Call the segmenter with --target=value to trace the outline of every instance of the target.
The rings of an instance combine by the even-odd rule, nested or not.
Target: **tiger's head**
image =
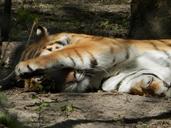
[[[47,30],[45,27],[39,26],[38,26],[36,30],[36,39],[34,42],[29,44],[22,54],[21,58],[20,62],[21,61],[37,57],[46,55],[61,49],[66,46],[70,44],[70,40],[69,35],[68,37],[66,33],[61,34],[49,35]],[[28,79],[25,79],[25,89],[27,91],[36,91],[42,89],[42,87],[48,90],[56,91],[60,91],[64,89],[67,83],[75,81],[74,70],[72,69],[66,68],[68,69],[63,69],[56,71],[55,68],[53,68],[49,70],[39,74],[38,72],[36,77],[35,73],[34,76]],[[26,77],[24,76],[26,78],[27,76]]]
[[[17,46],[13,51],[11,55],[11,65],[14,65],[11,67],[15,67],[15,65],[21,61],[27,60],[33,58],[40,56],[43,56],[51,53],[63,48],[64,47],[70,44],[70,40],[66,33],[61,34],[49,35],[49,34],[46,28],[41,26],[37,26],[39,27],[36,27],[36,33],[35,40],[27,44],[25,43],[23,43]],[[23,76],[23,78],[18,78],[15,77],[15,73],[12,73],[8,79],[5,80],[7,81],[5,86],[7,85],[10,78],[16,78],[15,80],[16,81],[24,81],[25,90],[28,91],[35,91],[39,90],[41,85],[47,89],[50,89],[59,91],[63,89],[65,84],[72,81],[75,81],[74,73],[73,69],[71,69],[67,68],[69,69],[63,69],[59,71],[55,71],[55,69],[51,69],[42,73],[36,73],[38,74],[33,76],[35,77],[29,76]]]

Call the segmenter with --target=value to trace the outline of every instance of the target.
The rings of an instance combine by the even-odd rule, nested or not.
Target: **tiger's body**
[[[58,34],[50,35],[45,40],[45,47],[42,48],[39,56],[31,59],[25,60],[21,62],[16,66],[15,71],[17,76],[23,76],[27,74],[33,74],[40,71],[48,70],[52,68],[58,70],[67,68],[72,69],[68,74],[72,74],[73,75],[68,75],[70,80],[68,81],[73,81],[65,87],[65,91],[83,92],[89,89],[101,89],[105,91],[110,91],[117,90],[120,92],[124,92],[142,95],[162,95],[170,97],[171,95],[171,53],[171,40],[167,39],[155,40],[139,40],[123,39],[115,38],[115,39],[82,34],[66,33],[62,33]],[[63,47],[56,46],[62,42]]]

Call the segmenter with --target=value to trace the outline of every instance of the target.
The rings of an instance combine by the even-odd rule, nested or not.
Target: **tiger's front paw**
[[[44,68],[39,65],[35,63],[33,63],[29,61],[25,61],[21,62],[18,64],[17,65],[15,68],[15,72],[17,76],[24,77],[25,78],[33,76],[40,75],[44,72],[43,71]]]

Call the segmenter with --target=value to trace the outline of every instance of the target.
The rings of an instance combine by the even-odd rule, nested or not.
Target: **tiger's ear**
[[[49,35],[46,27],[41,26],[37,26],[36,31],[36,36],[40,39],[44,37],[47,37]]]

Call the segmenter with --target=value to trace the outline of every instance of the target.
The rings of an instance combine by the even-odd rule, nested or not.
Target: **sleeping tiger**
[[[112,91],[116,90],[119,92],[124,92],[133,94],[144,95],[154,95],[171,97],[171,58],[170,60],[171,54],[171,40],[167,39],[153,40],[141,40],[125,39],[115,38],[115,39],[104,37],[90,35],[70,33],[62,33],[50,35],[44,34],[45,30],[41,27],[37,30],[42,36],[39,42],[43,41],[44,46],[40,50],[39,56],[19,62],[15,68],[16,75],[22,78],[30,78],[44,74],[49,70],[55,69],[55,74],[62,70],[66,71],[65,79],[63,91],[78,92],[85,92],[88,90],[96,90],[101,89],[104,91]],[[59,74],[56,78],[60,79],[63,77]]]

